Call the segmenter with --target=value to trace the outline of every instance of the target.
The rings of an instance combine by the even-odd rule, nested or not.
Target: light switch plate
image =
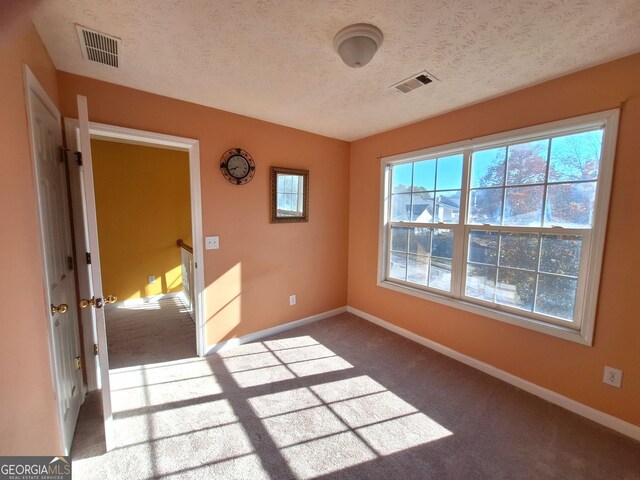
[[[209,237],[205,237],[205,248],[208,250],[215,249],[219,249],[219,237],[217,236],[207,236]]]

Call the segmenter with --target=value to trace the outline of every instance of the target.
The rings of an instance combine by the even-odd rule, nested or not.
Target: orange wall
[[[179,238],[191,245],[191,217],[190,204],[189,161],[188,152],[93,139],[91,143],[103,289],[104,295],[116,295],[119,300],[135,299],[182,290],[181,259],[181,249],[175,244]],[[155,282],[148,283],[148,275],[155,275]]]
[[[0,7],[0,18],[13,20],[10,25],[0,22],[0,58],[3,64],[0,79],[0,207],[3,246],[0,250],[0,425],[0,455],[58,455],[62,453],[59,436],[49,351],[49,343],[39,240],[39,229],[36,216],[37,208],[34,184],[25,98],[22,64],[27,63],[54,102],[58,102],[56,71],[28,16],[20,2],[4,2]]]
[[[350,305],[532,382],[634,424],[640,425],[640,320],[636,302],[640,280],[640,229],[638,183],[640,176],[640,55],[635,55],[414,124],[356,141],[351,144],[350,166],[351,170],[350,199],[348,301]],[[626,101],[621,117],[594,342],[593,347],[584,346],[376,286],[379,210],[380,167],[378,157],[405,152],[618,107],[622,101]],[[623,389],[615,389],[602,383],[604,364],[623,369]]]
[[[88,97],[89,116],[92,121],[198,139],[200,143],[203,228],[204,235],[220,235],[220,250],[205,250],[206,339],[211,344],[346,305],[347,276],[348,192],[348,169],[349,144],[344,142],[238,115],[66,73],[58,72],[62,116],[76,117],[76,94]],[[272,165],[310,170],[310,221],[302,224],[270,224],[269,169]],[[254,157],[257,169],[252,182],[242,186],[235,186],[226,181],[218,169],[221,154],[231,147],[242,147]],[[289,307],[289,296],[294,292],[297,296],[297,305]]]
[[[61,454],[50,365],[34,190],[21,65],[27,63],[66,116],[76,116],[75,94],[88,95],[91,120],[200,139],[201,145],[201,178],[204,233],[221,236],[221,250],[205,251],[205,278],[209,344],[345,305],[348,267],[348,300],[351,305],[514,374],[640,426],[640,361],[640,319],[633,306],[640,275],[638,192],[640,137],[640,55],[633,56],[419,123],[357,141],[351,144],[176,100],[59,72],[57,76],[48,54],[22,8],[31,2],[3,2],[0,6],[0,56],[2,60],[0,126],[0,196],[0,216],[5,226],[0,254],[0,407],[0,455]],[[622,113],[594,347],[586,347],[376,287],[379,170],[377,156],[407,151],[616,107],[623,100],[628,101]],[[269,188],[268,167],[272,165],[310,169],[311,219],[306,225],[269,224]],[[217,170],[221,153],[231,146],[242,146],[255,157],[258,168],[254,181],[238,188],[227,183]],[[624,370],[623,388],[619,390],[601,384],[604,363]],[[288,294],[298,294],[298,306],[288,307]],[[349,183],[349,157],[354,180]]]

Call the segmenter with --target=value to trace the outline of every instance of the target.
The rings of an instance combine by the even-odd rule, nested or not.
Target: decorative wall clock
[[[250,154],[241,148],[231,148],[222,155],[220,165],[221,172],[226,179],[231,183],[237,185],[242,185],[248,183],[253,177],[255,173],[255,164]]]

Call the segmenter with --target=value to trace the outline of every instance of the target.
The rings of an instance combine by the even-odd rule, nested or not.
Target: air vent
[[[118,68],[120,63],[119,53],[121,49],[121,39],[98,32],[76,24],[76,27],[82,48],[83,56],[88,60]]]
[[[438,80],[437,78],[425,71],[423,71],[408,78],[390,87],[393,88],[402,93],[407,93],[416,89],[423,86]]]

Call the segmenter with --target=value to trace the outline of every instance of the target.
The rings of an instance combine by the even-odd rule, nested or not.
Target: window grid
[[[451,230],[453,237],[452,242],[455,242],[455,233],[451,227],[450,229],[448,224],[429,224],[400,222],[388,223],[388,233],[390,247],[387,250],[386,259],[386,263],[389,267],[386,275],[394,282],[401,282],[406,285],[420,288],[436,292],[440,294],[450,294],[450,292],[438,287],[431,285],[432,272],[432,268],[434,261],[442,263],[450,263],[453,270],[453,258],[449,258],[437,255],[433,255],[434,233],[435,230]],[[416,228],[421,228],[430,230],[429,239],[429,254],[412,253],[410,250],[410,243],[411,235],[410,230]],[[427,258],[426,284],[421,284],[409,281],[409,257]],[[405,260],[404,278],[400,278],[391,276],[392,255],[402,255]],[[407,229],[406,250],[398,250],[393,248],[393,242],[392,233],[393,229]],[[451,269],[450,279],[450,283],[453,284],[453,273]]]
[[[474,152],[481,152],[504,149],[504,161],[502,167],[502,182],[498,184],[471,186],[471,175],[469,175],[468,191],[472,196],[474,192],[502,190],[502,200],[500,208],[500,225],[518,225],[506,222],[506,214],[508,189],[536,187],[542,187],[542,196],[540,200],[541,213],[540,220],[542,227],[547,227],[549,223],[547,220],[549,187],[562,185],[567,186],[582,184],[593,184],[595,195],[599,179],[600,167],[597,174],[589,178],[577,179],[568,178],[550,179],[550,172],[552,161],[552,152],[555,140],[578,135],[605,131],[602,127],[597,128],[589,127],[584,129],[580,128],[573,131],[543,136],[539,136],[526,139],[521,139],[515,142],[504,142],[473,149]],[[543,181],[526,183],[510,183],[508,178],[510,169],[510,154],[512,148],[534,143],[546,140],[545,169]],[[494,224],[483,222],[472,222],[471,218],[466,218],[466,224],[479,225]],[[598,151],[600,158],[602,158],[602,150]],[[588,221],[592,223],[593,217]],[[596,199],[593,204],[597,203]]]
[[[612,122],[617,129],[617,111],[608,113],[606,118],[586,124],[566,127],[571,121],[555,122],[564,125],[553,132],[515,136],[510,139],[504,134],[486,138],[504,137],[503,142],[479,143],[466,148],[444,150],[430,154],[406,156],[401,160],[382,163],[392,173],[388,177],[390,194],[385,204],[388,209],[386,213],[385,245],[390,241],[392,228],[412,227],[450,230],[453,236],[453,252],[450,259],[451,275],[450,291],[436,290],[436,293],[479,304],[490,304],[492,310],[503,310],[546,323],[567,326],[576,330],[580,330],[584,304],[590,308],[592,318],[595,313],[595,300],[584,300],[587,282],[591,292],[597,292],[597,282],[585,278],[587,267],[593,257],[601,259],[604,228],[598,217],[607,216],[600,204],[608,204],[608,199],[600,202],[602,175],[607,170],[606,190],[609,191],[611,179],[611,166],[606,164],[612,156],[615,134],[607,133],[607,121]],[[467,268],[479,263],[469,261],[470,231],[498,231],[498,245],[494,284],[493,304],[466,295]],[[439,222],[436,207],[439,194],[437,180],[439,159],[462,154],[462,180],[460,190],[443,190],[443,192],[461,192],[457,223]],[[545,235],[578,236],[582,245],[577,276],[567,274],[546,272],[541,269],[543,241]],[[538,307],[540,283],[543,278],[564,278],[576,281],[572,321],[558,316],[536,313]],[[532,144],[538,141],[546,141],[544,173],[544,181],[510,183],[510,148]],[[601,132],[600,143],[595,156],[595,176],[584,169],[581,173],[564,158],[561,145],[553,158],[554,139],[562,137],[566,138],[597,131]],[[537,240],[537,263],[535,271],[500,265],[501,234],[535,232]],[[534,225],[505,224],[508,188],[541,187],[540,219]],[[574,223],[565,227],[556,223],[567,223],[567,217],[559,217],[557,222],[551,209],[549,187],[560,185],[571,185],[590,184],[594,186],[592,191],[569,191],[563,195],[579,195],[579,202],[587,206],[586,229],[581,223],[585,223],[577,213],[579,225]],[[501,271],[525,272],[534,276],[531,310],[518,308],[496,302]],[[471,187],[473,152],[504,148],[502,184]],[[411,163],[411,208],[408,221],[393,219],[392,204],[394,199],[393,182],[394,166]],[[496,189],[503,188],[499,223],[470,223],[474,191]],[[433,190],[415,190],[415,164],[428,160],[436,162]],[[433,214],[431,222],[414,222],[414,194],[417,192],[433,195]],[[404,280],[391,279],[391,281],[429,292],[432,288],[410,282],[407,266]],[[389,265],[392,249],[387,246],[381,280],[389,280]],[[598,241],[600,250],[594,254],[591,250],[592,236],[596,223],[600,223]],[[432,262],[435,257],[431,254],[425,257],[429,260],[426,274],[429,279]],[[407,235],[407,252],[402,252],[408,263],[409,253],[409,235]],[[555,170],[554,179],[550,177],[552,161],[559,170]],[[560,197],[559,204],[570,202]],[[612,135],[613,139],[606,144],[607,137]],[[600,264],[595,267],[599,276]],[[433,234],[430,241],[433,250]],[[537,129],[533,127],[522,131]]]
[[[496,255],[496,264],[470,260],[470,250],[467,251],[466,267],[475,266],[488,267],[495,270],[493,292],[491,301],[485,299],[467,295],[466,288],[463,297],[471,301],[477,301],[481,303],[490,304],[496,308],[505,308],[530,314],[545,315],[536,311],[537,307],[540,278],[546,276],[579,281],[580,264],[578,268],[578,275],[572,275],[546,271],[542,269],[541,264],[543,256],[543,237],[559,236],[564,237],[574,237],[579,240],[581,245],[580,249],[582,254],[585,242],[583,236],[577,233],[569,234],[565,232],[532,232],[506,231],[502,229],[489,231],[481,227],[470,228],[470,233],[475,232],[487,233],[492,232],[497,234]],[[533,275],[535,283],[532,298],[531,310],[508,305],[498,301],[498,278],[501,270],[527,273]],[[502,263],[501,255],[502,251],[503,233],[510,234],[524,234],[536,236],[536,264],[534,269],[506,265]],[[552,317],[551,321],[556,321],[561,324],[566,323],[562,318],[556,319]],[[466,283],[467,273],[465,268],[465,287],[468,287]],[[574,298],[574,305],[578,297],[577,292]],[[470,240],[470,234],[464,237]]]

